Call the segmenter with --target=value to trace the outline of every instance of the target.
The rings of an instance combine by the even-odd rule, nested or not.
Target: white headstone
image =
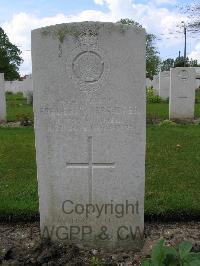
[[[149,88],[152,86],[152,82],[151,79],[147,78],[146,79],[146,87]]]
[[[199,89],[200,87],[200,79],[196,79],[196,86],[195,84],[196,89]]]
[[[5,90],[11,92],[15,93],[19,92],[23,92],[23,81],[15,80],[13,81],[5,81]]]
[[[32,105],[33,103],[33,91],[28,91],[26,92],[27,104]]]
[[[155,95],[159,95],[159,75],[155,75],[153,78],[152,85],[155,92]]]
[[[41,228],[42,234],[45,230],[49,232],[52,240],[81,243],[87,246],[113,248],[119,246],[130,248],[141,247],[144,222],[143,210],[144,198],[145,150],[145,33],[143,29],[111,23],[84,22],[80,23],[64,24],[39,29],[32,31],[32,50],[35,123],[37,163],[39,186],[39,193]]]
[[[170,84],[170,92],[169,109],[169,113],[170,119],[187,119],[194,118],[195,95],[195,90],[196,86],[195,81],[195,70],[191,68],[178,67],[176,68],[172,68],[170,71],[170,75],[171,79]]]
[[[25,76],[27,77],[23,80],[22,87],[23,92],[27,92],[28,93],[33,91],[33,88],[32,75],[27,75],[29,76]]]
[[[6,81],[5,84],[5,91],[14,92],[12,93],[23,92],[21,93],[25,94],[29,91],[33,91],[32,78],[32,76],[31,75],[27,75],[25,79],[19,81],[19,80],[10,81]]]
[[[6,102],[5,91],[5,87],[4,74],[2,73],[0,73],[0,122],[5,121],[6,121]]]
[[[159,96],[163,99],[165,100],[169,98],[170,81],[170,71],[164,71],[159,73]]]

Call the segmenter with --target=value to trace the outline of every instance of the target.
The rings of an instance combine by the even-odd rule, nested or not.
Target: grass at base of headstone
[[[162,120],[169,119],[169,104],[166,102],[162,102],[158,103],[147,103],[147,121],[157,119]],[[196,94],[195,99],[196,99],[195,110],[195,118],[200,118],[200,89],[198,90],[196,90]]]
[[[200,126],[190,125],[162,126],[149,125],[147,129],[147,142],[146,165],[146,186],[145,209],[145,214],[148,216],[157,216],[165,218],[168,220],[173,219],[177,220],[178,217],[189,219],[193,219],[195,217],[200,217],[200,151]]]
[[[152,119],[158,119],[162,120],[169,119],[169,104],[167,103],[147,103],[147,120]],[[195,104],[195,118],[200,118],[200,102]]]
[[[195,216],[200,216],[200,145],[200,125],[166,125],[162,126],[156,125],[147,125],[147,144],[146,167],[146,187],[145,212],[146,216],[161,217],[167,220],[170,218],[176,220],[180,217],[184,219],[185,216],[189,221]],[[38,215],[38,198],[36,172],[34,136],[33,128],[0,128],[0,219],[7,220],[10,218],[28,219]]]
[[[19,92],[20,93],[6,93],[7,112],[7,120],[8,122],[13,121],[18,121],[25,117],[25,116],[29,118],[31,120],[33,120],[33,109],[32,105],[28,105],[26,101],[26,98],[23,98],[23,94]]]
[[[147,103],[147,119],[160,119],[165,120],[163,119],[168,119],[169,117],[168,112],[169,114],[168,108],[169,110],[169,104],[167,103]]]
[[[6,217],[7,219],[12,218],[23,217],[27,218],[32,217],[38,214],[38,195],[37,188],[36,169],[35,156],[34,133],[33,128],[0,128],[0,219]]]

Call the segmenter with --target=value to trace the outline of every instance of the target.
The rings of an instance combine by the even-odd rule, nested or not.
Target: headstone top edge
[[[133,25],[128,25],[120,23],[107,22],[91,21],[84,21],[82,22],[77,22],[65,23],[57,24],[39,28],[32,30],[32,34],[39,33],[44,34],[42,35],[47,35],[51,33],[55,33],[55,29],[57,31],[62,30],[66,35],[68,34],[73,36],[74,35],[81,34],[84,29],[89,28],[93,29],[97,31],[101,28],[103,27],[112,30],[114,29],[120,31],[118,32],[124,33],[129,30],[133,30],[137,32],[140,32],[144,34],[147,32],[144,28],[137,27]]]

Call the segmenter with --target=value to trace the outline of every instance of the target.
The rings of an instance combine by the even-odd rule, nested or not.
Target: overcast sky
[[[24,62],[20,69],[22,75],[31,73],[31,40],[30,38],[32,29],[65,22],[80,21],[110,21],[115,22],[123,18],[130,18],[142,24],[149,33],[154,33],[158,38],[157,45],[159,49],[161,58],[165,59],[169,57],[174,58],[178,56],[178,50],[183,56],[184,39],[183,30],[176,27],[183,21],[187,21],[186,15],[182,14],[177,6],[186,3],[190,3],[193,1],[165,0],[153,0],[149,1],[143,0],[20,0],[16,1],[10,0],[0,0],[0,25],[8,35],[11,41],[18,46],[23,51],[22,55],[24,59]],[[188,37],[188,48],[187,55],[191,58],[200,60],[200,35]],[[176,33],[177,29],[180,33]]]

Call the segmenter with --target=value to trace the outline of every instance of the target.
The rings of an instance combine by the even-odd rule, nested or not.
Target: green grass
[[[160,119],[164,120],[165,119],[169,119],[169,113],[168,115],[169,111],[168,112],[169,108],[169,104],[167,103],[148,103],[147,106],[147,118],[152,119]]]
[[[8,93],[6,94],[7,110],[7,121],[17,121],[21,119],[24,115],[29,117],[32,121],[33,117],[33,110],[32,106],[27,104],[26,101],[25,97],[24,99],[22,93],[12,94]]]
[[[199,176],[200,170],[200,126],[190,125],[164,126],[151,125],[147,125],[147,144],[146,167],[146,187],[145,210],[146,215],[169,217],[186,216],[190,217],[200,214],[200,194],[199,190],[200,186],[200,180]],[[1,191],[0,196],[0,217],[2,218],[11,216],[27,218],[38,214],[38,203],[35,156],[34,139],[34,135],[33,128],[0,128],[0,187]]]
[[[38,212],[38,201],[37,190],[36,169],[35,156],[34,139],[34,135],[33,128],[0,128],[0,198],[0,217],[19,216],[26,216],[28,217],[34,215]]]
[[[145,209],[145,213],[149,215],[158,215],[172,217],[184,215],[188,217],[193,216],[200,215],[200,180],[199,176],[200,170],[200,126],[189,125],[167,126],[157,126],[149,125],[147,128],[147,142],[146,165],[146,188]]]
[[[147,118],[152,119],[156,118],[159,119],[163,120],[165,119],[169,119],[169,104],[167,103],[148,103],[147,106]],[[200,100],[198,104],[197,102],[195,105],[195,118],[199,118],[200,116]]]

